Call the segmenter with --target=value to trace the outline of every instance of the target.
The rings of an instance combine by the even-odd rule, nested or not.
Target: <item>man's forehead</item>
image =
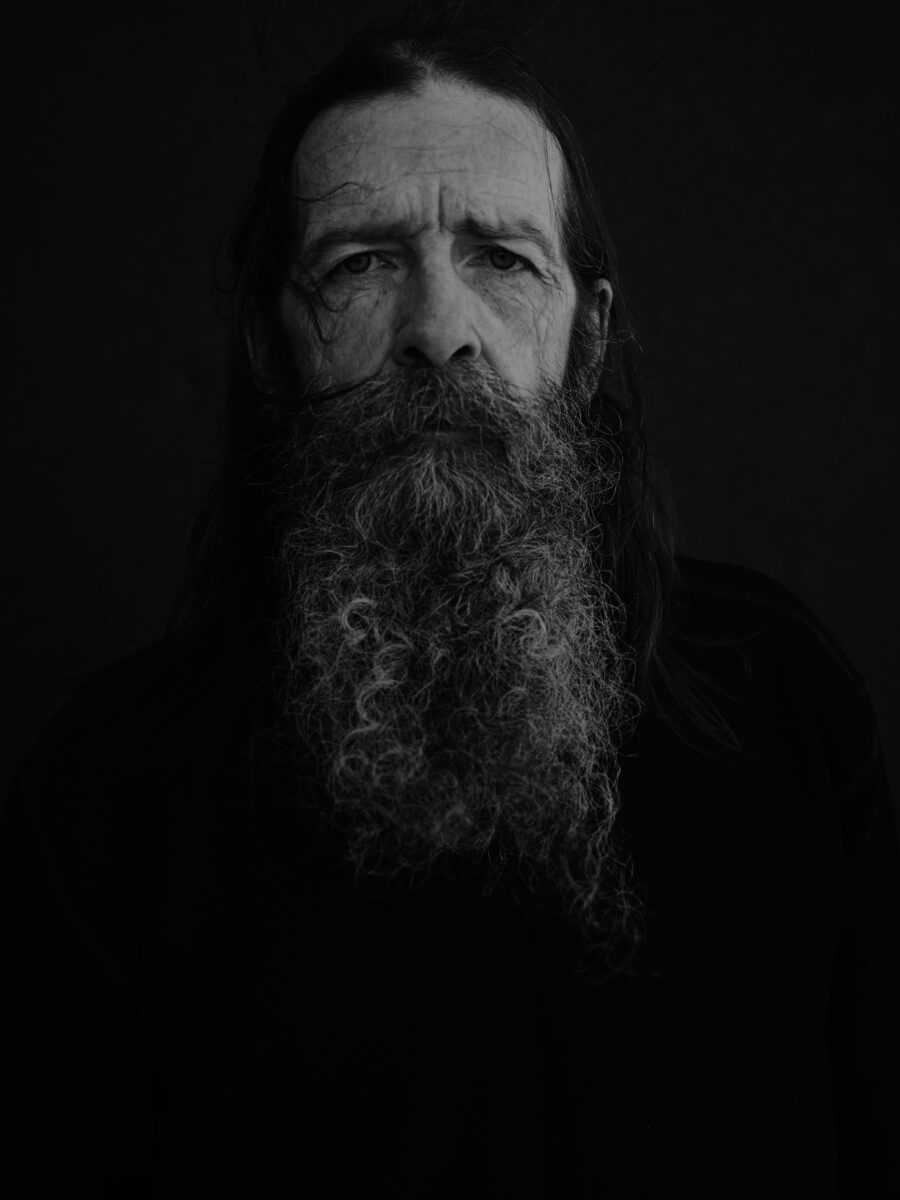
[[[562,157],[555,140],[527,108],[501,97],[455,84],[431,83],[420,94],[380,97],[358,109],[331,109],[314,121],[299,144],[294,161],[295,187],[306,202],[301,205],[302,224],[309,230],[330,222],[379,215],[382,219],[433,220],[440,208],[441,219],[457,225],[473,213],[496,225],[517,215],[531,220],[557,243],[563,187]]]

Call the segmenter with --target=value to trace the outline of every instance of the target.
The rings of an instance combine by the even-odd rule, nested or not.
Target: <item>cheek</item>
[[[499,283],[494,286],[486,285],[481,290],[480,332],[485,340],[485,345],[495,352],[522,365],[528,362],[542,361],[547,355],[559,318],[554,305],[534,289],[518,289]]]
[[[563,376],[567,354],[573,313],[563,297],[553,294],[532,312],[532,321],[531,332],[538,362],[542,370],[559,380]]]
[[[390,294],[386,289],[373,289],[341,305],[337,312],[324,314],[322,325],[328,343],[324,348],[324,356],[328,362],[340,361],[349,365],[367,365],[384,354],[390,343],[393,307]]]
[[[373,358],[383,351],[389,329],[388,304],[374,302],[371,297],[357,297],[350,304],[335,302],[335,311],[320,310],[319,323],[322,335],[320,339],[303,305],[293,301],[284,301],[281,310],[282,322],[287,334],[295,364],[304,374],[348,375],[370,368]]]

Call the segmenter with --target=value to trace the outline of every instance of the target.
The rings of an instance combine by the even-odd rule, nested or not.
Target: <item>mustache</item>
[[[533,422],[533,400],[486,366],[465,362],[442,368],[403,368],[329,389],[306,388],[301,396],[304,411],[298,418],[315,430],[316,441],[328,442],[335,439],[376,448],[385,448],[436,427],[455,430],[471,430],[503,441],[521,434]]]

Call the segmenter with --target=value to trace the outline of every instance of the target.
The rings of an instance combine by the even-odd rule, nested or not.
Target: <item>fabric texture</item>
[[[216,723],[227,675],[216,642],[152,647],[103,673],[60,712],[20,762],[2,814],[3,1074],[9,1119],[0,1128],[6,1196],[185,1197],[218,1196],[619,1197],[900,1196],[900,854],[876,724],[864,682],[811,612],[775,580],[736,566],[679,559],[689,590],[696,663],[723,685],[722,709],[748,748],[742,757],[705,754],[648,712],[623,749],[621,825],[644,906],[645,939],[628,972],[580,967],[572,932],[553,905],[534,902],[509,865],[488,896],[479,875],[436,876],[415,891],[359,883],[304,818],[294,798],[303,784],[261,766],[249,738],[270,703],[263,685],[248,688],[232,725]]]

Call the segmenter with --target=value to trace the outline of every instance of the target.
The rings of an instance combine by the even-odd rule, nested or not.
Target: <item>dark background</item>
[[[623,285],[653,377],[648,413],[651,444],[667,466],[682,522],[680,550],[761,569],[793,589],[822,619],[866,678],[878,713],[895,797],[900,796],[898,651],[896,301],[898,278],[895,46],[885,4],[530,2],[500,4],[535,70],[560,91],[585,141],[621,258]],[[116,659],[159,635],[181,573],[189,525],[215,463],[214,419],[224,380],[225,327],[216,313],[209,276],[218,241],[250,183],[266,131],[289,82],[322,65],[363,18],[397,12],[399,3],[260,4],[247,1],[156,3],[85,6],[46,4],[23,9],[7,39],[6,248],[13,266],[2,468],[7,491],[3,589],[9,745],[0,781],[71,687],[66,677]]]

